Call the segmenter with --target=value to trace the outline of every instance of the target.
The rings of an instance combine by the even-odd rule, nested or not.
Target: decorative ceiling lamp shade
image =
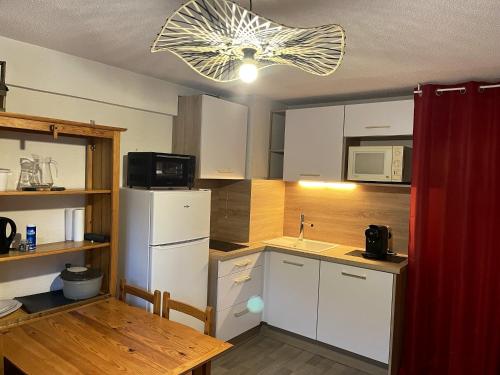
[[[274,65],[286,65],[293,66],[315,75],[325,76],[333,73],[341,63],[345,48],[345,33],[342,27],[334,24],[308,28],[294,28],[281,25],[261,17],[231,1],[225,0],[190,0],[179,8],[166,22],[150,50],[156,52],[168,50],[184,60],[190,67],[203,76],[218,82],[226,82],[238,79],[241,65],[254,64],[257,70]]]

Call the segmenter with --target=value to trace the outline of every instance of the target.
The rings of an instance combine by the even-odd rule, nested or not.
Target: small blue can
[[[35,250],[36,248],[36,225],[30,224],[28,224],[26,228],[26,232],[27,248],[29,250]]]

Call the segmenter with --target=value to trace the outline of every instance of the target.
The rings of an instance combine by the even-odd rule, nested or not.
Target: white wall
[[[7,99],[7,111],[86,122],[93,120],[100,124],[123,127],[129,129],[122,135],[121,150],[122,156],[129,151],[171,151],[172,116],[177,113],[177,95],[188,95],[198,93],[190,89],[62,53],[0,37],[0,59],[7,61],[7,83],[10,88]],[[49,141],[49,137],[28,135],[21,141],[18,136],[8,132],[0,132],[0,168],[11,168],[14,172],[9,181],[9,188],[15,188],[19,171],[19,158],[34,153],[52,157],[58,162],[59,174],[55,184],[68,187],[84,187],[84,144],[69,138],[62,138],[56,143]],[[0,198],[0,216],[12,217],[24,238],[26,223],[37,224],[39,243],[64,241],[64,207],[79,207],[84,203],[81,197],[36,198]],[[42,292],[59,287],[56,278],[66,262],[83,262],[82,254],[71,254],[44,258],[41,262],[26,260],[9,263],[0,263],[0,299]]]
[[[7,61],[7,84],[13,85],[94,100],[173,115],[177,115],[177,96],[181,93],[187,94],[193,90],[161,80],[142,75],[89,60],[7,38],[0,36],[0,59]]]

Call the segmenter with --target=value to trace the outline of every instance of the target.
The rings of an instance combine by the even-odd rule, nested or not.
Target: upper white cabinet
[[[391,317],[393,298],[393,274],[333,263],[321,261],[318,315],[318,340],[323,342],[387,364],[389,360],[391,329]]]
[[[319,274],[319,260],[307,258],[276,252],[271,252],[269,258],[269,264],[266,282],[266,296],[265,313],[268,324],[309,338],[316,339],[316,332]]]
[[[342,175],[344,106],[329,106],[323,107],[286,110],[286,116],[283,179],[287,181],[309,180],[326,181],[341,181]]]
[[[173,137],[173,153],[190,154],[197,156],[197,178],[206,179],[245,179],[248,107],[242,105],[206,95],[180,97],[178,115],[174,118]]]
[[[247,124],[248,108],[242,105],[230,102],[209,96],[203,95],[202,100],[201,125],[201,134],[199,166],[199,178],[214,178],[245,179],[246,148],[247,140]]]
[[[345,116],[344,137],[383,136],[412,135],[413,131],[414,104],[413,100],[401,100],[395,101],[345,105]]]

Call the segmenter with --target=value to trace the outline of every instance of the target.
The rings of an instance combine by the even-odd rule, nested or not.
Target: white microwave
[[[411,158],[412,148],[404,146],[350,146],[348,158],[348,174],[347,179],[352,181],[383,182],[389,182],[406,183],[411,181]]]

